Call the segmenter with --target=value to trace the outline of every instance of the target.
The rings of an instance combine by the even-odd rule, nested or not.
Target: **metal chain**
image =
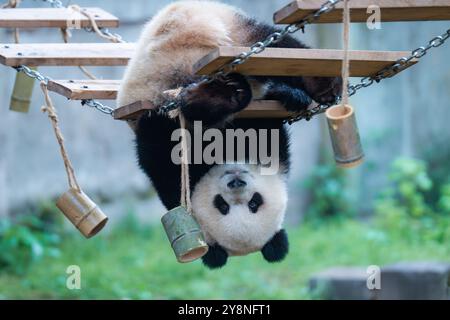
[[[45,76],[38,71],[32,69],[24,65],[23,65],[16,67],[12,67],[18,72],[22,72],[31,78],[38,80],[39,82],[43,82],[47,87],[49,81],[52,79],[46,76]],[[99,102],[91,99],[87,100],[82,100],[81,104],[84,106],[85,105],[94,108],[99,111],[105,114],[112,115],[114,111],[114,109],[108,106],[106,106]]]
[[[445,43],[450,37],[450,28],[446,32],[439,36],[432,38],[426,46],[419,47],[411,52],[411,55],[401,58],[391,65],[381,70],[373,76],[366,77],[362,78],[358,84],[348,86],[348,92],[349,96],[353,96],[360,89],[369,87],[375,83],[379,83],[381,80],[392,77],[406,68],[411,60],[415,59],[419,59],[426,55],[430,49],[439,47]],[[284,122],[290,124],[302,120],[308,121],[313,117],[326,111],[330,107],[340,101],[340,97],[339,96],[336,102],[328,105],[319,105],[309,110],[302,111],[291,118]]]
[[[213,75],[209,76],[212,79],[224,76],[234,71],[237,66],[246,62],[249,58],[266,50],[270,45],[278,43],[286,37],[287,35],[298,32],[300,30],[304,31],[306,25],[313,23],[323,14],[327,13],[333,10],[338,3],[343,0],[328,0],[316,11],[308,15],[300,21],[291,24],[287,26],[279,32],[275,32],[266,37],[263,41],[257,42],[251,46],[249,52],[244,52],[237,56],[236,56],[234,60],[221,66]]]
[[[95,100],[91,99],[85,99],[87,100],[82,100],[81,103],[84,107],[85,105],[95,109],[105,114],[112,115],[113,115],[114,111],[114,109],[99,102]]]
[[[38,80],[39,82],[43,82],[47,85],[50,79],[49,77],[45,76],[39,72],[28,67],[24,65],[21,65],[17,67],[12,67],[18,72],[22,72],[31,78]]]
[[[398,59],[394,64],[383,69],[373,76],[362,78],[359,84],[349,86],[349,96],[353,95],[359,90],[363,88],[369,87],[375,83],[379,83],[381,80],[392,77],[403,70],[407,67],[409,62],[414,59],[419,59],[426,55],[430,49],[439,47],[444,44],[446,40],[450,38],[450,28],[446,32],[439,36],[432,38],[426,46],[422,46],[412,51],[409,56]]]

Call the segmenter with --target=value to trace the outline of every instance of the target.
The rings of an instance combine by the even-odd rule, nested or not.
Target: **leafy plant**
[[[352,214],[351,203],[347,188],[346,187],[346,177],[344,171],[340,169],[334,164],[320,165],[305,182],[304,185],[311,193],[311,199],[309,208],[306,216],[308,219],[333,217],[340,216],[344,216]]]
[[[52,231],[56,228],[54,222],[51,222],[49,207],[42,207],[43,209],[39,211],[34,215],[23,215],[14,220],[10,219],[4,219],[0,221],[0,271],[7,271],[22,274],[26,272],[31,264],[46,255],[51,256],[55,256],[59,255],[59,251],[55,247],[60,241],[59,236]]]
[[[389,178],[391,182],[391,186],[382,192],[378,200],[375,205],[375,211],[378,224],[388,229],[396,229],[400,235],[408,238],[411,241],[437,240],[435,241],[443,242],[450,237],[450,228],[448,224],[448,219],[443,219],[442,215],[434,210],[434,205],[427,203],[426,198],[426,194],[431,190],[433,183],[429,176],[425,162],[420,160],[405,158],[400,158],[394,161]],[[443,212],[449,212],[450,204],[450,187],[444,187],[440,196],[439,205]]]

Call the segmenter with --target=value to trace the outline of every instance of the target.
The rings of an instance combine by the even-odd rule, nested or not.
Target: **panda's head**
[[[246,164],[224,164],[214,166],[197,184],[193,190],[192,199],[193,212],[202,229],[209,247],[209,251],[203,258],[204,264],[211,268],[219,268],[226,264],[228,256],[239,255],[260,251],[265,259],[270,262],[281,261],[286,255],[288,251],[288,242],[286,233],[282,228],[287,202],[287,188],[284,174],[266,175],[261,174],[259,166]]]

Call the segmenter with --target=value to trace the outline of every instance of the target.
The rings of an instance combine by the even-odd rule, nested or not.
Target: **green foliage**
[[[438,203],[438,208],[445,214],[450,214],[450,183],[446,184],[441,187],[441,192],[440,197]]]
[[[60,252],[53,246],[59,243],[59,237],[42,229],[42,222],[34,217],[29,217],[13,223],[9,220],[4,220],[0,221],[0,272],[3,271],[13,272],[19,274],[24,274],[32,263],[47,255],[57,256]]]
[[[435,212],[434,205],[426,202],[426,194],[432,188],[433,184],[427,172],[425,162],[418,160],[405,158],[401,158],[394,161],[389,178],[391,182],[391,186],[382,192],[380,198],[375,205],[375,212],[378,224],[385,228],[398,230],[399,234],[413,242],[417,243],[426,239],[432,239],[441,243],[445,243],[450,241],[450,226],[447,219],[443,217],[442,212],[448,212],[448,206],[450,202],[450,189],[446,186],[442,188],[442,193],[440,197],[439,205],[443,210],[440,212]]]
[[[427,172],[425,163],[419,160],[404,158],[400,158],[394,161],[389,178],[392,183],[392,187],[388,188],[383,195],[384,199],[390,201],[395,206],[404,209],[405,213],[410,215],[413,217],[422,217],[430,213],[430,209],[425,202],[425,193],[432,188],[432,182]]]
[[[56,232],[59,228],[59,224],[56,222],[54,205],[45,202],[38,205],[35,210],[35,214],[28,214],[20,216],[14,220],[8,219],[0,220],[0,272],[11,272],[19,274],[24,274],[28,269],[32,263],[37,261],[46,256],[59,256],[59,250],[55,247],[61,241]]]
[[[305,188],[311,193],[311,201],[305,218],[312,220],[339,216],[348,216],[353,214],[352,210],[350,197],[345,184],[346,180],[345,172],[334,164],[324,165],[318,166],[308,179],[307,178],[304,184]]]
[[[305,299],[317,298],[308,291],[308,279],[315,273],[332,266],[341,265],[367,266],[373,264],[382,265],[403,260],[424,260],[428,259],[450,261],[450,246],[438,242],[434,239],[427,239],[415,244],[410,243],[408,234],[416,231],[406,228],[407,237],[403,237],[398,229],[382,229],[348,219],[341,219],[318,225],[307,223],[297,228],[288,228],[291,252],[283,262],[276,264],[270,264],[264,261],[261,254],[257,253],[244,257],[231,258],[224,268],[212,271],[205,268],[200,261],[187,264],[177,263],[161,225],[150,226],[140,223],[139,232],[124,233],[125,229],[120,221],[109,233],[103,232],[92,239],[86,240],[75,230],[59,244],[60,256],[46,256],[33,264],[25,275],[19,276],[9,273],[0,274],[0,296],[4,298],[51,299],[59,298],[72,299],[289,299]],[[70,290],[66,288],[66,268],[70,265],[78,265],[81,269],[81,290]]]
[[[434,143],[431,145],[428,151],[424,152],[423,157],[428,166],[431,170],[429,171],[429,175],[433,183],[431,190],[425,195],[427,201],[430,205],[434,205],[439,204],[440,199],[446,185],[450,184],[450,166],[449,162],[450,156],[450,146],[445,138],[442,142]]]

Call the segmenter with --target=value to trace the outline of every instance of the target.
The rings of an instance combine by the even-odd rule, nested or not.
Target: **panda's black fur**
[[[301,111],[308,107],[313,99],[321,103],[334,101],[341,89],[341,82],[339,78],[289,77],[247,77],[237,74],[232,74],[222,79],[198,86],[191,85],[200,78],[193,75],[180,74],[173,77],[173,89],[181,86],[187,88],[178,98],[181,112],[189,123],[202,120],[204,128],[215,127],[223,131],[227,128],[256,129],[278,129],[280,133],[279,150],[279,160],[282,168],[286,174],[290,169],[289,135],[288,130],[281,119],[233,119],[232,115],[246,107],[252,99],[252,93],[248,80],[257,81],[267,88],[263,99],[280,101],[288,111]],[[178,120],[174,120],[153,111],[149,116],[141,116],[136,129],[136,145],[139,164],[142,169],[151,180],[162,202],[168,210],[180,205],[180,179],[181,167],[173,163],[171,159],[171,152],[178,142],[171,141],[172,132],[180,127]],[[281,228],[266,244],[261,250],[265,259],[270,262],[281,261],[286,255],[289,247],[286,232]],[[260,41],[278,29],[271,26],[243,16],[239,18],[250,35],[249,43]],[[214,268],[221,267],[227,262],[228,253],[219,244],[210,244],[210,250],[203,258],[203,262],[209,267]],[[205,164],[190,164],[189,168],[191,191],[200,180],[213,166]],[[293,37],[289,36],[271,47],[290,48],[307,48],[304,44]]]

